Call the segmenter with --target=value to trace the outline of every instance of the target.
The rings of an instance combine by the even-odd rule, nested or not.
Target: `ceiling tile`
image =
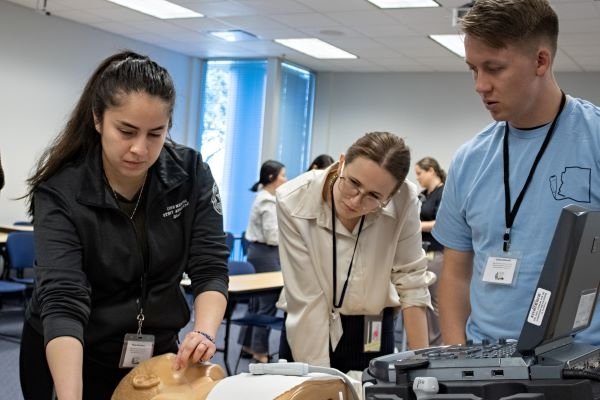
[[[339,71],[373,71],[379,70],[396,71],[449,71],[464,70],[463,61],[426,37],[430,34],[456,33],[457,29],[451,26],[452,9],[464,5],[469,0],[437,0],[443,7],[420,9],[380,9],[365,0],[171,0],[175,3],[205,14],[206,18],[163,20],[149,16],[103,0],[48,0],[47,8],[56,17],[63,18],[137,40],[160,45],[171,50],[198,57],[234,57],[279,56],[286,53],[286,59],[314,70]],[[600,1],[584,0],[550,0],[560,19],[559,49],[555,63],[555,71],[600,71]],[[317,60],[274,43],[273,38],[293,38],[316,37],[358,55],[360,60]],[[242,29],[258,36],[259,41],[240,44],[229,43],[207,36],[209,30]],[[42,0],[8,0],[12,3],[36,10]]]

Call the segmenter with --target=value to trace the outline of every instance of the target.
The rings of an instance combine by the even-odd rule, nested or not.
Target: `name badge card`
[[[330,314],[329,326],[330,340],[332,349],[334,352],[343,334],[343,329],[341,321],[341,315],[336,311],[332,311]]]
[[[482,279],[485,282],[502,285],[513,285],[516,283],[516,279],[519,263],[519,258],[511,254],[504,256],[488,256]]]
[[[382,320],[382,315],[364,315],[364,337],[363,352],[377,352],[381,351],[381,342]]]
[[[140,363],[152,357],[155,340],[154,339],[154,335],[125,334],[121,357],[119,365],[120,368],[131,368],[136,366]]]

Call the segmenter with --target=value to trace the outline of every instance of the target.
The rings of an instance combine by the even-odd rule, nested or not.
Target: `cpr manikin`
[[[215,364],[191,364],[183,371],[173,371],[172,366],[175,355],[168,353],[142,362],[127,374],[121,381],[113,393],[111,400],[222,400],[234,398],[242,398],[246,400],[263,399],[290,400],[312,400],[318,398],[345,399],[352,399],[343,381],[338,378],[329,376],[311,377],[295,377],[272,375],[259,375],[243,374],[227,377],[221,367]],[[265,387],[279,388],[275,393],[265,394]]]
[[[126,375],[121,381],[113,393],[112,400],[204,400],[215,384],[225,376],[223,369],[219,365],[213,364],[208,365],[196,364],[189,365],[185,370],[173,371],[172,366],[175,354],[170,353],[154,357],[141,363]]]

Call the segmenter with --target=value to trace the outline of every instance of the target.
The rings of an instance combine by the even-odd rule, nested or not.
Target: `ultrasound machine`
[[[569,205],[562,210],[540,277],[518,340],[500,340],[495,343],[486,342],[473,344],[434,347],[391,354],[373,359],[363,374],[364,400],[463,399],[506,400],[528,399],[549,400],[592,400],[600,398],[600,347],[574,341],[573,335],[589,326],[594,312],[600,284],[600,210],[589,210],[576,205]]]

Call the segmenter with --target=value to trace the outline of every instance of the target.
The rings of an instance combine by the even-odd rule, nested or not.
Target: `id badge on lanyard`
[[[139,312],[137,317],[138,323],[138,329],[137,333],[129,333],[125,334],[122,349],[119,365],[119,368],[131,368],[136,366],[143,361],[147,360],[153,356],[153,353],[155,341],[154,335],[142,334],[142,328],[144,319],[143,308],[140,306]]]
[[[382,324],[383,318],[382,313],[378,315],[365,315],[364,317],[363,352],[377,352],[381,351],[381,342]]]
[[[503,252],[502,254],[492,255],[488,256],[486,262],[482,277],[482,281],[489,283],[508,286],[513,286],[516,284],[521,258],[521,254],[517,252]]]
[[[343,328],[341,320],[341,316],[338,310],[342,307],[351,274],[352,266],[358,242],[365,220],[365,216],[362,216],[360,222],[357,237],[345,281],[341,292],[339,301],[337,301],[337,245],[336,241],[335,214],[335,206],[333,192],[333,184],[331,187],[332,211],[332,244],[333,252],[332,261],[333,267],[332,271],[333,291],[333,302],[329,318],[329,329],[330,343],[332,349],[334,352],[343,334]]]
[[[136,318],[138,323],[138,329],[136,333],[127,333],[124,337],[121,355],[119,364],[119,368],[131,368],[152,357],[155,343],[155,339],[154,335],[148,334],[142,334],[143,323],[145,318],[144,313],[144,306],[146,302],[147,294],[147,286],[146,288],[147,278],[145,271],[141,280],[141,299],[138,299],[138,314]]]
[[[515,285],[517,279],[520,261],[523,256],[518,252],[511,250],[511,235],[516,217],[526,193],[532,180],[537,167],[553,135],[557,122],[566,102],[566,95],[561,91],[561,102],[558,110],[550,126],[542,144],[534,160],[523,187],[517,196],[514,204],[511,209],[511,201],[510,178],[509,168],[510,164],[509,157],[509,122],[505,122],[503,142],[503,176],[505,199],[505,231],[503,237],[503,252],[496,255],[492,254],[488,255],[482,278],[484,282],[502,285]]]

